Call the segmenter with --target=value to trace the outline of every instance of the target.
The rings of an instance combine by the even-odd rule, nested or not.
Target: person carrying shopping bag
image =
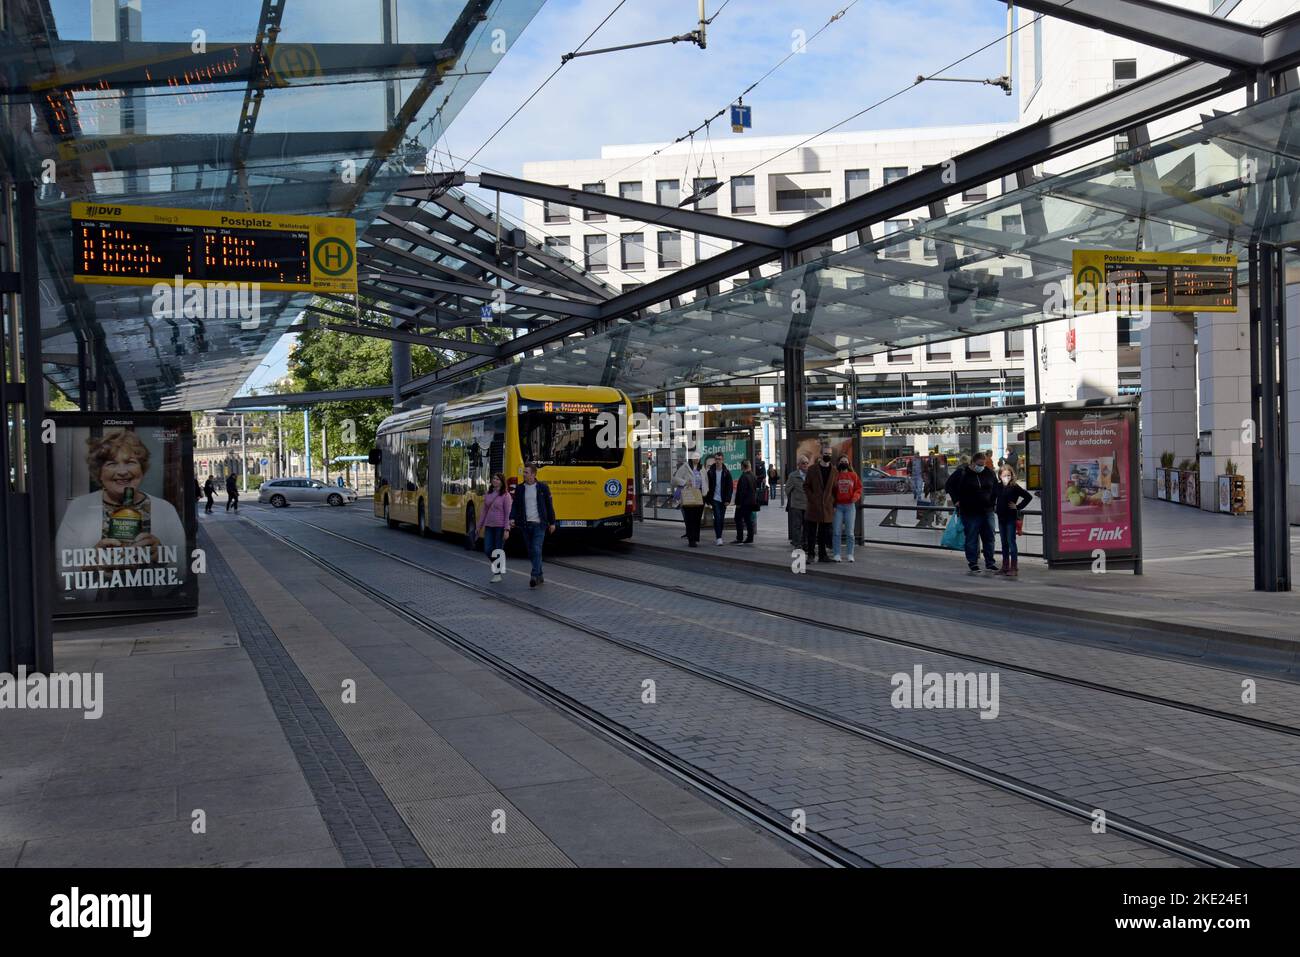
[[[693,455],[679,467],[673,479],[685,525],[688,547],[698,547],[704,502],[703,490],[705,485],[704,473],[700,468],[700,461],[697,455]]]

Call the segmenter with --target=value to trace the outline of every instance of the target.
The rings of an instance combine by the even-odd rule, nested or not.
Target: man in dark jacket
[[[227,475],[226,484],[226,492],[228,496],[226,507],[227,512],[233,508],[237,512],[238,508],[239,490],[234,474]]]
[[[754,512],[758,505],[758,496],[756,479],[749,460],[745,459],[741,461],[741,474],[735,485],[735,520],[737,536],[735,540],[736,545],[753,543],[755,530]]]
[[[924,496],[935,506],[942,506],[947,481],[949,477],[946,456],[937,449],[926,459]],[[921,524],[933,527],[943,527],[942,512],[927,512],[925,520]]]
[[[804,483],[806,500],[804,522],[805,551],[810,562],[815,548],[820,562],[830,563],[831,529],[835,507],[833,471],[831,465],[831,447],[824,444],[820,461],[811,465]]]
[[[784,497],[788,519],[788,537],[791,546],[799,547],[804,544],[804,515],[806,506],[805,483],[809,467],[809,461],[806,455],[800,455],[798,459],[798,468],[792,471],[787,478],[784,488]]]
[[[993,513],[996,505],[997,481],[991,469],[986,466],[985,453],[975,453],[969,466],[962,466],[952,473],[945,488],[946,493],[950,496],[963,524],[966,557],[970,574],[978,575],[981,544],[986,569],[994,572],[998,570],[994,557]]]
[[[510,517],[511,529],[522,528],[525,543],[531,562],[530,587],[535,587],[544,583],[542,562],[544,541],[546,534],[555,532],[556,520],[551,493],[548,484],[537,481],[537,465],[528,463],[523,470],[524,484],[515,492]]]
[[[725,466],[723,453],[719,452],[714,455],[713,463],[706,472],[705,502],[713,509],[715,536],[715,545],[724,545],[723,533],[726,507],[731,501],[733,490],[733,482],[731,474]]]

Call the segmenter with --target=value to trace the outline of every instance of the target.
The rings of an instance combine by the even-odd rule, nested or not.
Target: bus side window
[[[489,447],[489,464],[488,475],[499,472],[504,474],[505,470],[506,435],[507,431],[506,418],[503,414],[492,418],[487,425],[491,439]]]
[[[411,490],[424,489],[428,480],[428,446],[426,442],[420,441],[412,445],[413,459],[413,484]]]
[[[489,475],[500,472],[504,474],[505,443],[504,433],[495,434],[489,447]]]

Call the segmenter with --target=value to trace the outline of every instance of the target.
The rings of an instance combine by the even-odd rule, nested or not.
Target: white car
[[[293,477],[289,477],[266,481],[259,488],[258,502],[280,508],[296,503],[315,504],[327,504],[333,506],[339,506],[355,502],[358,496],[354,489],[325,484],[321,480]]]

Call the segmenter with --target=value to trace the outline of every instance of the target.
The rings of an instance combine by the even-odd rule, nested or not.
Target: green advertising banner
[[[719,452],[723,453],[725,466],[734,474],[739,474],[741,459],[752,458],[751,448],[753,440],[746,434],[733,434],[724,435],[704,436],[699,444],[701,462],[705,468],[711,464],[713,456]]]

